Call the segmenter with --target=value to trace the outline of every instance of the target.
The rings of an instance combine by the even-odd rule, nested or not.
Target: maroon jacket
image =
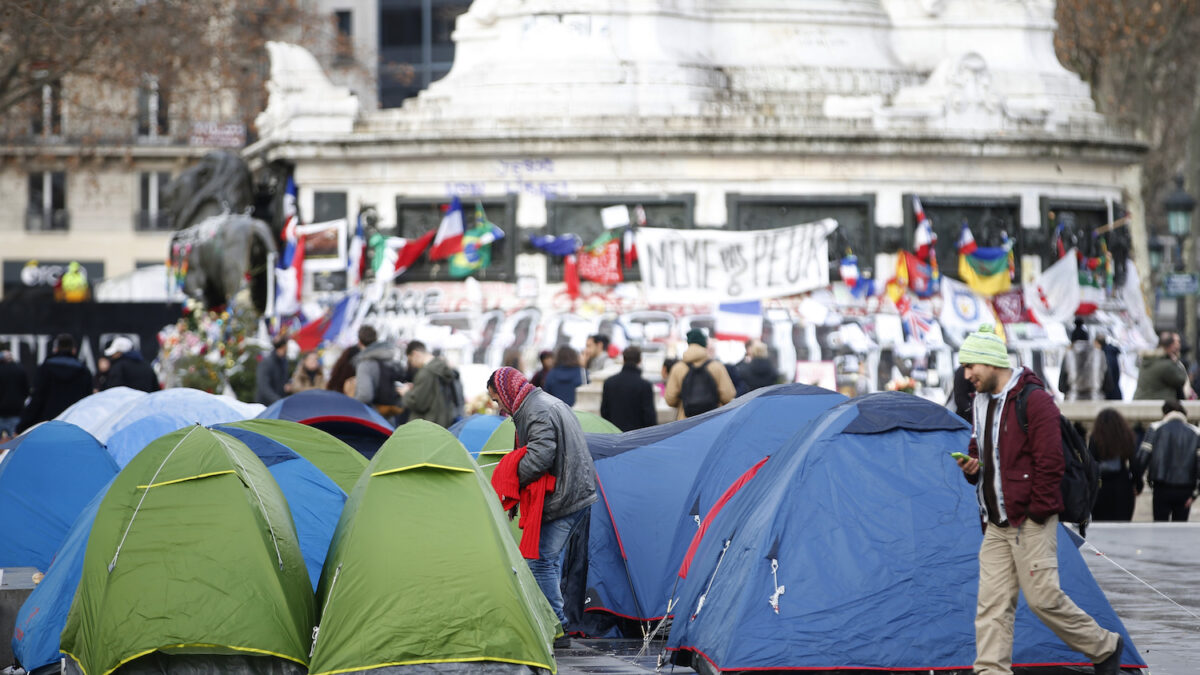
[[[1027,516],[1041,521],[1062,511],[1061,483],[1065,468],[1058,409],[1051,395],[1043,389],[1044,383],[1028,368],[1022,371],[1014,385],[1005,392],[1002,410],[997,411],[994,423],[999,425],[999,466],[997,472],[1001,478],[1000,499],[1011,527],[1019,527]],[[1031,382],[1040,388],[1029,393],[1026,402],[1028,433],[1023,430],[1017,417],[1017,399],[1021,390]],[[981,427],[985,421],[989,396],[980,394],[975,397],[975,418]],[[978,435],[984,432],[975,428],[969,446],[969,456],[979,459]],[[967,478],[970,483],[977,485],[983,474],[982,464],[979,472]],[[977,492],[982,506],[983,500],[982,485]]]

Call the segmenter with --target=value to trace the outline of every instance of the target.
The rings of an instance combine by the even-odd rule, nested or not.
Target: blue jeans
[[[555,520],[542,522],[539,541],[539,558],[528,560],[528,564],[533,576],[561,624],[565,624],[564,604],[561,589],[562,552],[571,535],[591,510],[586,507],[573,513]]]

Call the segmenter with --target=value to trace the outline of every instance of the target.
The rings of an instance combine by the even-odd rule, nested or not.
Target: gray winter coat
[[[542,520],[548,522],[571,514],[597,502],[595,471],[582,428],[576,416],[566,404],[538,387],[527,396],[513,416],[519,443],[527,447],[527,452],[518,467],[518,476],[522,487],[549,472],[556,477],[556,487],[545,501]]]
[[[355,389],[354,398],[366,404],[374,404],[380,379],[380,362],[392,362],[395,357],[394,348],[380,340],[366,347],[355,356],[353,360],[355,367]]]

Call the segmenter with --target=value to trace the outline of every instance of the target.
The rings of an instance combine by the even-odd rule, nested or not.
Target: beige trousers
[[[1057,566],[1057,539],[1058,519],[1055,515],[1041,525],[1027,518],[1020,528],[987,526],[979,553],[980,575],[976,621],[975,620],[977,655],[973,670],[979,675],[1011,675],[1014,623],[1019,591],[1023,592],[1032,612],[1069,647],[1082,653],[1093,662],[1101,661],[1115,650],[1118,635],[1102,628],[1061,590]]]

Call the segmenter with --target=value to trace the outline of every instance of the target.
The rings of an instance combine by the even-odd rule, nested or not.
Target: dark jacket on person
[[[1027,516],[1041,521],[1062,511],[1061,483],[1065,468],[1058,408],[1041,379],[1030,369],[1019,368],[1000,394],[994,396],[982,393],[975,395],[973,406],[973,428],[969,448],[969,455],[981,460],[980,471],[966,479],[976,486],[982,517],[988,518],[984,486],[980,478],[985,475],[984,465],[993,457],[980,457],[989,401],[995,399],[992,442],[1000,461],[992,467],[999,484],[995,497],[1000,509],[997,520],[1007,519],[1010,526],[1018,528]],[[1031,382],[1039,388],[1029,393],[1026,400],[1028,433],[1022,428],[1017,415],[1017,398],[1022,389]]]
[[[1140,362],[1136,389],[1133,399],[1138,400],[1178,400],[1179,393],[1188,379],[1186,368],[1177,360],[1172,358],[1162,348],[1149,352],[1143,353]]]
[[[265,354],[258,364],[256,372],[256,402],[270,406],[285,395],[285,385],[288,380],[288,364],[285,356],[280,356],[274,350]]]
[[[45,360],[37,369],[30,400],[22,414],[18,429],[18,433],[40,422],[53,419],[79,400],[92,393],[92,372],[70,352],[56,352]]]
[[[161,390],[158,378],[151,365],[145,361],[139,351],[131,351],[122,354],[119,358],[113,359],[103,385],[104,389],[123,386],[146,392],[152,392]]]
[[[16,417],[20,416],[29,392],[29,382],[24,368],[19,364],[13,361],[1,361],[0,366],[0,417]]]
[[[456,414],[450,403],[447,392],[455,387],[459,375],[442,357],[435,357],[416,371],[411,390],[404,395],[402,405],[409,413],[411,419],[423,419],[448,428],[454,423]]]
[[[1100,460],[1093,438],[1088,441],[1088,450],[1097,461],[1101,480],[1099,491],[1091,515],[1093,521],[1130,521],[1133,515],[1136,499],[1136,493],[1141,487],[1135,482],[1132,462],[1122,457],[1116,457],[1104,460]]]
[[[555,366],[547,374],[542,387],[544,391],[561,400],[569,406],[574,406],[576,401],[576,389],[587,382],[586,372],[582,367],[574,366]]]
[[[1120,365],[1119,361],[1120,349],[1113,344],[1105,344],[1102,349],[1105,363],[1105,374],[1102,387],[1102,391],[1106,400],[1123,400],[1123,395],[1120,385]]]
[[[1188,424],[1184,415],[1177,412],[1170,412],[1160,422],[1151,427],[1144,438],[1139,449],[1139,465],[1147,467],[1147,478],[1151,487],[1165,486],[1196,489],[1200,475],[1196,454],[1200,448],[1200,437],[1195,428]]]
[[[655,410],[653,385],[642,376],[640,366],[627,364],[623,366],[620,372],[608,378],[603,385],[600,414],[605,419],[617,426],[622,432],[652,426],[657,423],[657,414]]]
[[[555,488],[543,504],[542,521],[547,522],[570,515],[597,502],[595,470],[582,428],[573,411],[562,401],[540,389],[535,388],[524,400],[512,416],[515,426],[518,447],[527,447],[527,453],[518,466],[518,474],[521,486],[525,486],[548,472],[556,478]]]
[[[738,369],[742,380],[745,384],[745,391],[751,391],[760,388],[778,384],[780,377],[779,373],[770,359],[765,357],[754,357],[748,362],[740,364]]]

